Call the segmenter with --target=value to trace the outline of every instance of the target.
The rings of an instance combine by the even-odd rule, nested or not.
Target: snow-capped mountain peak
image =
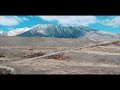
[[[64,38],[76,38],[84,36],[86,32],[88,32],[92,30],[93,32],[94,30],[95,29],[91,29],[85,26],[67,25],[53,24],[39,24],[33,27],[33,28],[26,32],[20,34],[17,36],[29,37],[34,36],[45,37],[49,37]]]
[[[10,36],[15,36],[19,34],[23,33],[29,30],[30,29],[32,28],[24,27],[26,28],[18,28],[14,30],[8,32],[7,35]]]
[[[4,33],[4,31],[2,30],[0,30],[0,35],[3,35]]]
[[[2,35],[3,31],[1,29],[0,31],[0,35]]]
[[[0,30],[0,35],[6,36],[7,33],[2,30]]]

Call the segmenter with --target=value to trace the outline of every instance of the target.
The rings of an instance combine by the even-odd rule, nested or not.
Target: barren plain
[[[120,74],[120,41],[115,41],[97,40],[95,41],[87,39],[82,39],[62,38],[58,38],[30,37],[29,38],[25,37],[6,37],[2,36],[4,37],[0,37],[0,74]]]

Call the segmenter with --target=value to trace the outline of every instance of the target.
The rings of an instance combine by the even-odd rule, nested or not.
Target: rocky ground
[[[0,40],[0,74],[120,74],[120,41],[94,41],[87,39],[73,39],[53,38],[43,38],[35,37],[31,38],[13,37],[1,37]]]

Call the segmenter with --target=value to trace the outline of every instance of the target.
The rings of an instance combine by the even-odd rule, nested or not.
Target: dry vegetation
[[[64,53],[58,53],[60,54],[56,54],[45,57],[46,59],[50,59],[61,60],[65,60],[69,58],[67,55],[66,57]]]
[[[30,58],[42,56],[46,53],[40,52],[35,52],[37,53],[33,53],[29,55],[23,56],[21,57],[24,58]]]
[[[4,54],[0,53],[0,57],[5,57]]]
[[[100,46],[104,46],[113,45],[120,46],[120,41],[111,41],[113,42],[102,43],[91,46],[92,47]]]
[[[14,74],[14,69],[9,67],[4,67],[6,66],[2,67],[4,66],[0,66],[0,74]]]
[[[0,38],[0,66],[9,66],[15,69],[16,73],[19,74],[120,74],[120,41],[113,41],[109,42],[103,41],[96,41],[86,40],[76,39],[50,38],[27,38],[13,37],[9,38],[5,37],[1,37],[3,38]],[[14,70],[10,68],[6,67],[0,67],[0,74],[9,74],[13,73]]]

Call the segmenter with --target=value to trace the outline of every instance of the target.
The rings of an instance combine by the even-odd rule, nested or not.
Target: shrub
[[[45,58],[50,59],[60,60],[64,60],[68,58],[68,56],[65,56],[64,53],[58,53],[60,54],[56,54],[45,57]]]
[[[6,56],[2,53],[0,53],[0,57],[4,57]]]
[[[40,52],[36,52],[38,53],[34,53],[26,56],[23,56],[23,58],[31,58],[41,56],[45,54],[46,53]]]

